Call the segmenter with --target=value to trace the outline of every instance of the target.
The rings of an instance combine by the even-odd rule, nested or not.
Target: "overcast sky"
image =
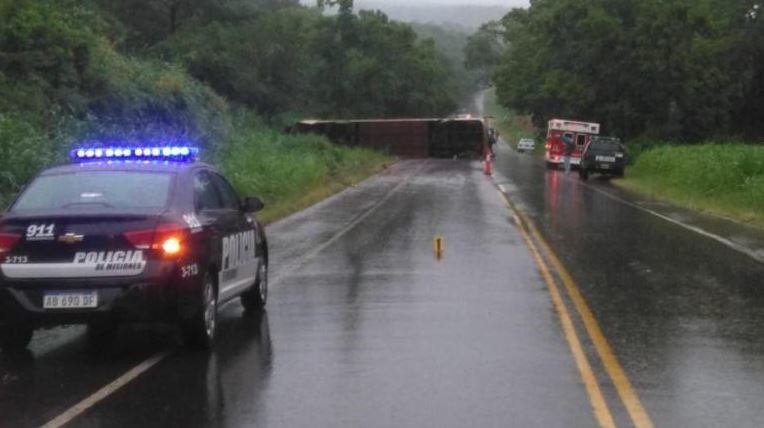
[[[399,5],[430,5],[434,6],[446,4],[451,5],[492,5],[503,6],[508,8],[519,7],[528,7],[529,3],[529,0],[378,0],[387,3]],[[315,4],[315,0],[300,0],[304,4]]]
[[[431,5],[436,6],[440,4],[459,5],[492,5],[503,6],[508,8],[519,7],[528,7],[529,3],[529,0],[384,0],[385,3],[397,4],[420,5]]]
[[[400,5],[400,4],[413,5],[431,5],[435,6],[444,4],[455,5],[492,5],[503,6],[508,8],[517,7],[527,7],[529,4],[529,0],[384,0],[385,3],[395,4]]]

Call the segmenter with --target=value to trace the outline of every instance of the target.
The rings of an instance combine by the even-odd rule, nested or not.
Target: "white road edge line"
[[[699,227],[690,225],[670,217],[614,195],[584,183],[585,186],[609,198],[622,203],[626,205],[645,212],[671,223],[696,233],[707,238],[712,239],[759,262],[764,263],[764,256],[732,241],[728,239],[705,230]]]
[[[170,355],[170,351],[165,351],[154,355],[131,369],[121,376],[73,406],[45,424],[40,428],[58,428],[70,422],[75,418],[116,392],[121,388],[147,371],[165,358]]]
[[[61,414],[39,428],[59,428],[71,421],[147,371],[170,355],[170,351],[162,351],[137,365],[121,376],[70,408]],[[329,239],[286,267],[284,272],[278,275],[268,286],[273,286],[289,273],[309,260],[328,247],[367,218],[387,201],[401,188],[408,183],[411,178],[419,173],[428,162],[424,161],[422,165],[410,174],[386,194],[383,198],[344,227]],[[220,308],[227,306],[230,301]]]
[[[764,256],[763,256],[752,250],[723,237],[707,231],[699,227],[690,225],[653,210],[644,207],[636,203],[624,199],[585,183],[581,183],[586,187],[606,197],[631,207],[647,213],[661,219],[715,241],[725,246],[741,253],[761,263],[764,263]],[[502,192],[507,193],[505,186],[500,184],[499,187]]]
[[[425,160],[417,169],[409,174],[399,183],[395,186],[376,203],[366,211],[359,215],[353,220],[337,232],[325,242],[306,253],[301,257],[288,265],[270,281],[269,287],[274,287],[285,277],[330,246],[355,227],[366,219],[385,203],[404,186],[408,183],[413,176],[418,175],[427,163]]]

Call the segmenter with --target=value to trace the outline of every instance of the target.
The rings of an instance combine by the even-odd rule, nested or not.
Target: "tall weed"
[[[637,187],[659,196],[665,196],[693,206],[731,214],[753,220],[761,218],[764,211],[764,145],[739,144],[708,144],[687,146],[673,145],[662,145],[651,148],[642,153],[628,172],[630,179]]]

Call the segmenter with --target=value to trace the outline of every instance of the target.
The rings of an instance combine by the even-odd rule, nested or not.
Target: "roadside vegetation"
[[[764,124],[761,119],[764,108],[764,16],[760,5],[750,1],[710,0],[686,1],[560,0],[552,2],[535,2],[527,9],[514,9],[494,25],[483,26],[482,33],[494,37],[503,48],[495,59],[493,78],[501,104],[532,115],[534,124],[541,129],[552,116],[601,122],[605,131],[629,140],[639,137],[688,143],[732,137],[754,140],[764,138]]]
[[[690,208],[733,217],[745,221],[764,226],[764,146],[740,144],[704,144],[693,146],[662,145],[645,151],[628,171],[627,178],[621,182],[624,187],[642,192],[657,198],[668,199]]]
[[[475,64],[492,77],[498,104],[521,115],[528,115],[537,129],[545,129],[549,119],[557,117],[602,123],[603,134],[619,136],[626,142],[634,164],[623,183],[628,187],[696,208],[724,212],[735,217],[760,221],[761,197],[764,193],[760,164],[764,126],[764,13],[761,3],[747,1],[713,0],[684,1],[560,0],[532,2],[528,9],[514,9],[497,21],[483,25],[471,39],[472,45],[482,46]],[[739,144],[706,144],[736,140]]]
[[[366,149],[345,147],[332,144],[323,137],[311,134],[289,135],[251,123],[242,118],[236,121],[235,130],[228,142],[229,146],[220,161],[226,175],[235,187],[245,194],[258,194],[267,204],[260,216],[261,220],[269,222],[311,205],[344,188],[355,184],[370,175],[379,171],[392,162],[392,158],[382,153]]]
[[[472,101],[476,92],[485,82],[478,69],[471,67],[466,59],[468,50],[467,46],[470,36],[463,27],[453,24],[437,24],[410,23],[412,27],[420,38],[432,40],[435,47],[447,61],[453,83],[453,91],[452,96],[459,100],[463,105],[465,101]],[[388,7],[394,8],[396,6],[392,5]]]
[[[490,122],[493,127],[499,131],[502,139],[514,149],[521,138],[532,138],[536,143],[534,154],[538,155],[544,153],[544,141],[533,125],[529,116],[525,116],[519,115],[503,106],[498,103],[496,97],[494,87],[485,91],[484,107],[486,115],[493,117]]]
[[[161,2],[150,0],[0,0],[0,203],[5,203],[39,169],[65,160],[70,148],[84,142],[156,143],[183,142],[201,146],[205,159],[236,176],[236,185],[242,193],[263,195],[273,217],[313,201],[308,195],[324,195],[373,172],[391,161],[387,156],[369,151],[335,147],[321,137],[288,135],[281,131],[301,117],[347,117],[434,116],[452,113],[468,88],[455,77],[453,60],[446,57],[430,39],[421,37],[408,25],[393,21],[380,12],[355,11],[351,0],[321,1],[314,7],[302,6],[297,0],[204,0]],[[322,8],[334,6],[336,13],[327,15]]]

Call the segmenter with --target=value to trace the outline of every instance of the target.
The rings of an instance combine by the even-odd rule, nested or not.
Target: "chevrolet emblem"
[[[82,242],[84,238],[84,235],[79,235],[72,233],[68,233],[64,235],[60,235],[57,241],[69,244],[73,244],[78,242]]]

